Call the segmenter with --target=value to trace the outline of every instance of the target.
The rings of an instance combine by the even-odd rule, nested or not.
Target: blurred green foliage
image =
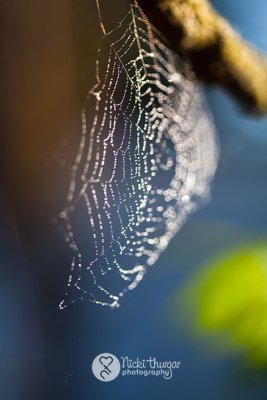
[[[228,352],[235,352],[245,355],[250,365],[256,367],[267,367],[267,242],[249,244],[217,257],[201,268],[199,273],[193,277],[179,298],[179,307],[183,307],[190,325],[191,333],[199,338],[206,338],[209,343],[209,348],[214,350],[214,343],[216,349]]]

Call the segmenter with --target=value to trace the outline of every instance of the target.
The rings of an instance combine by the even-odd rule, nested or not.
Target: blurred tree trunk
[[[71,331],[70,327],[72,316],[71,312],[67,314],[58,311],[57,306],[64,292],[70,262],[68,250],[59,231],[51,222],[51,217],[60,211],[65,199],[70,172],[66,169],[65,162],[71,164],[80,139],[80,110],[88,85],[85,80],[92,80],[95,74],[95,66],[90,55],[90,49],[95,56],[97,43],[86,47],[86,61],[82,45],[77,45],[76,37],[85,38],[92,37],[98,28],[96,13],[85,13],[85,2],[80,1],[74,3],[70,0],[46,0],[39,2],[32,0],[8,0],[1,2],[1,53],[2,61],[1,68],[2,108],[1,113],[2,169],[2,183],[5,188],[16,221],[33,282],[42,328],[44,351],[46,359],[45,366],[46,378],[38,395],[38,399],[66,398],[65,378],[70,373],[69,366]],[[88,6],[95,8],[95,2],[91,1]]]

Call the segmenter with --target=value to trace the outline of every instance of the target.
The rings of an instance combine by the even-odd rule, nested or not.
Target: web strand
[[[96,0],[102,34],[102,38],[96,63],[96,83],[88,93],[85,105],[81,112],[81,136],[79,148],[72,168],[66,204],[59,216],[59,223],[73,255],[65,297],[60,303],[61,309],[82,298],[98,304],[117,307],[125,293],[135,288],[143,278],[148,267],[153,265],[191,213],[209,198],[209,187],[217,166],[217,150],[213,125],[197,83],[184,73],[187,62],[179,58],[157,38],[142,11],[135,1],[131,3],[129,11],[113,30],[107,31],[102,20],[100,2]]]

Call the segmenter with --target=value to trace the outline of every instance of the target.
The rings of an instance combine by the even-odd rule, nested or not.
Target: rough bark
[[[248,111],[260,114],[267,113],[267,58],[261,54],[252,46],[245,42],[226,20],[215,11],[207,0],[138,0],[138,3],[144,11],[148,19],[169,42],[176,51],[186,51],[191,58],[194,70],[198,78],[208,83],[219,84],[231,92],[243,107]]]

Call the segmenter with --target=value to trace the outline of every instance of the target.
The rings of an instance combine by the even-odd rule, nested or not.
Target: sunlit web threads
[[[82,123],[80,144],[71,174],[66,206],[60,214],[59,223],[63,229],[66,241],[70,246],[73,256],[66,294],[59,307],[63,308],[79,299],[86,299],[101,305],[117,306],[124,293],[135,288],[142,279],[148,266],[154,264],[169,242],[185,221],[188,215],[196,209],[201,202],[209,197],[209,186],[217,165],[217,152],[212,123],[204,105],[202,95],[196,83],[182,73],[185,63],[153,35],[151,27],[140,8],[133,1],[127,14],[112,31],[107,32],[102,20],[99,8],[102,39],[96,64],[96,85],[89,91],[81,116]]]

